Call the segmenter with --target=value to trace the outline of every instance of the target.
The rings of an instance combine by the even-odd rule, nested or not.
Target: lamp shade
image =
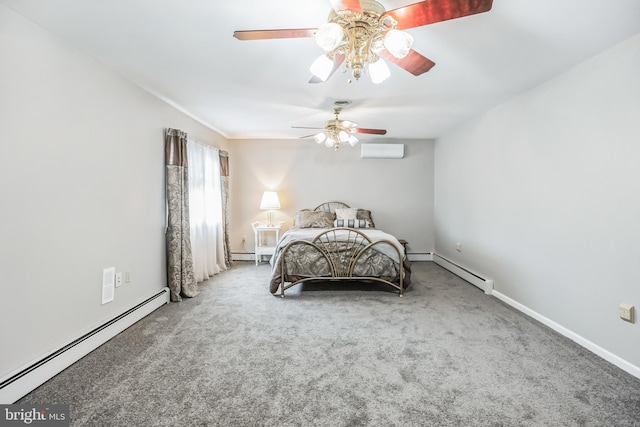
[[[260,205],[260,209],[269,210],[276,209],[280,209],[280,204],[277,192],[273,191],[264,191]]]

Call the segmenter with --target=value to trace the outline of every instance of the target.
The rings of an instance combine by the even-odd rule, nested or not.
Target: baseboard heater
[[[39,360],[11,374],[0,381],[0,404],[9,404],[13,403],[112,338],[169,301],[169,288],[164,288],[135,306],[80,337],[43,357]]]
[[[493,280],[484,278],[477,274],[435,253],[433,255],[433,261],[437,264],[448,270],[477,287],[483,290],[486,294],[491,295],[493,292]]]

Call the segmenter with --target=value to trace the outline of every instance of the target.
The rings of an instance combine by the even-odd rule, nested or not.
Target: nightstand
[[[255,242],[255,259],[256,265],[258,265],[263,255],[273,255],[275,252],[276,245],[279,240],[282,226],[282,222],[270,226],[263,222],[253,222],[252,227],[254,232]],[[268,233],[275,233],[275,240],[272,245],[269,244]]]

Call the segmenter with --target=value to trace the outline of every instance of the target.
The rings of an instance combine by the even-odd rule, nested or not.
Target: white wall
[[[342,201],[352,206],[371,210],[376,227],[409,241],[409,253],[432,253],[433,246],[433,141],[405,141],[405,159],[360,159],[360,146],[353,147],[345,146],[336,151],[316,144],[311,140],[293,140],[232,140],[229,145],[230,158],[231,216],[230,223],[232,252],[254,252],[254,241],[251,223],[258,220],[266,220],[267,213],[259,209],[262,192],[271,189],[278,191],[282,207],[276,214],[277,219],[285,222],[284,228],[291,227],[296,210],[304,208],[313,208],[323,202],[333,200]],[[247,236],[247,243],[243,249],[241,242],[241,236]]]
[[[226,140],[113,73],[86,55],[70,49],[32,23],[0,5],[0,150],[0,196],[2,203],[0,218],[0,263],[2,294],[0,301],[0,379],[123,312],[165,286],[164,245],[164,128],[181,128],[195,138],[226,149]],[[102,268],[111,267],[132,272],[132,282],[116,289],[115,302],[101,306]]]
[[[617,307],[622,301],[640,307],[640,280],[636,270],[640,253],[640,34],[605,53],[487,113],[453,133],[437,140],[435,150],[435,236],[436,252],[469,269],[494,280],[497,291],[627,362],[640,368],[640,323],[631,324],[618,319]],[[462,253],[455,250],[455,242],[462,242]]]

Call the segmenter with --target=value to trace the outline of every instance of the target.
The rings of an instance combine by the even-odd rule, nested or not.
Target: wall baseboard
[[[557,323],[527,307],[497,291],[493,291],[493,296],[510,306],[549,327],[560,334],[568,338],[607,361],[636,377],[640,379],[640,368],[630,363],[616,355],[608,351],[579,335]]]
[[[486,294],[491,295],[526,315],[549,327],[558,333],[570,339],[595,354],[612,364],[627,372],[635,377],[640,378],[640,368],[632,364],[557,323],[531,309],[524,305],[493,289],[493,280],[485,279],[474,273],[434,253],[433,258],[434,262],[472,284],[484,290]]]
[[[10,374],[4,378],[0,379],[0,404],[11,404],[30,392],[86,355],[115,336],[169,301],[170,294],[168,287],[163,289],[116,317],[66,345],[45,355],[41,359]]]

